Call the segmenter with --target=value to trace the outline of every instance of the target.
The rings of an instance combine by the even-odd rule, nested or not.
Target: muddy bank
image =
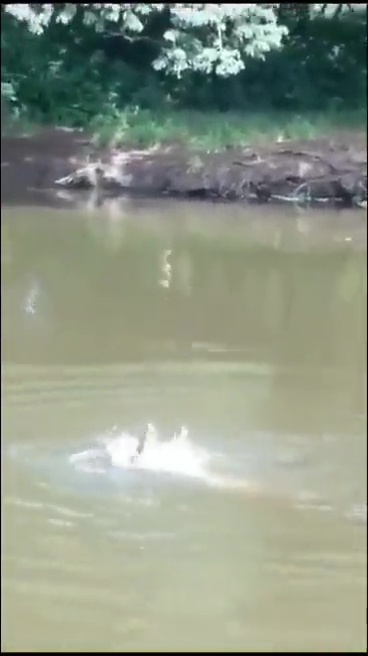
[[[252,146],[215,153],[188,151],[179,144],[145,150],[125,149],[98,150],[86,135],[78,131],[52,129],[30,137],[3,137],[1,141],[1,196],[3,202],[13,201],[28,192],[67,188],[76,192],[91,189],[100,197],[136,194],[231,201],[267,202],[334,203],[349,207],[366,207],[367,191],[367,150],[365,134],[347,133],[334,138],[303,141],[286,141],[256,147]]]

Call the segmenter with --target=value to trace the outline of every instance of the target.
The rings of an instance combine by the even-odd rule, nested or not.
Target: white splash
[[[139,454],[139,448],[142,444],[142,440],[126,432],[110,437],[103,437],[99,439],[100,447],[92,448],[72,455],[69,460],[79,469],[84,471],[95,472],[105,471],[110,466],[117,468],[135,470],[146,470],[170,473],[193,477],[206,478],[206,466],[211,456],[205,449],[195,446],[189,438],[188,430],[184,427],[168,441],[160,439],[153,424],[148,424],[145,436],[143,449]]]
[[[244,491],[248,494],[259,494],[259,486],[248,479],[240,478],[217,472],[212,469],[217,454],[195,444],[190,438],[186,427],[182,427],[179,433],[173,435],[168,441],[160,438],[153,424],[148,424],[145,434],[140,439],[126,432],[118,434],[115,428],[112,434],[98,438],[99,447],[86,450],[72,455],[70,460],[78,470],[90,473],[105,473],[109,467],[124,471],[149,471],[168,474],[200,480],[206,485],[219,489]]]
[[[146,445],[142,453],[137,460],[136,466],[142,469],[158,471],[179,474],[194,477],[200,477],[204,478],[206,474],[206,465],[210,459],[210,455],[207,451],[196,446],[189,440],[187,428],[183,427],[178,435],[175,434],[172,439],[167,441],[153,440],[147,441]]]
[[[136,456],[139,443],[138,438],[124,433],[116,437],[106,441],[105,447],[107,455],[110,457],[110,461],[112,466],[123,468],[133,466],[133,460]]]

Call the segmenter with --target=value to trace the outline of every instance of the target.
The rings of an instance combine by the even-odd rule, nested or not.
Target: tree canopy
[[[190,70],[227,77],[239,73],[244,67],[245,57],[263,58],[265,53],[280,46],[282,37],[287,34],[287,28],[277,22],[276,5],[250,4],[181,4],[177,3],[145,4],[126,3],[118,4],[45,4],[35,5],[8,4],[3,8],[17,20],[23,22],[32,34],[42,34],[52,22],[67,24],[71,23],[79,12],[83,24],[99,32],[116,33],[132,38],[143,35],[152,16],[165,13],[167,18],[167,27],[161,35],[161,49],[153,64],[154,68],[180,77],[184,71]]]
[[[361,103],[366,94],[366,9],[360,5],[342,4],[256,3],[242,4],[122,3],[100,4],[55,3],[51,4],[2,4],[2,99],[6,98],[15,111],[36,110],[41,114],[65,112],[79,117],[105,111],[104,107],[153,104],[167,100],[197,106],[220,103],[223,109],[232,104],[243,106],[261,104],[282,108],[331,103],[337,106]]]

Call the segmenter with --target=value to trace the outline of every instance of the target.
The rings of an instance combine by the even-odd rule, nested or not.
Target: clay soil
[[[81,132],[62,129],[48,129],[29,137],[21,136],[1,137],[1,197],[3,203],[21,197],[28,191],[67,188],[77,191],[95,187],[102,195],[143,194],[154,197],[165,196],[211,200],[254,202],[262,203],[273,202],[337,203],[349,207],[365,207],[367,184],[367,145],[365,133],[345,132],[330,138],[304,141],[286,141],[217,152],[190,151],[178,143],[144,150],[130,148],[112,149],[97,149],[87,135]]]

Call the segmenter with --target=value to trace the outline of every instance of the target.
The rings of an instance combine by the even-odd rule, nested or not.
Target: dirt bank
[[[235,201],[271,202],[290,201],[302,203],[338,203],[348,207],[365,207],[367,195],[367,153],[366,134],[344,133],[333,138],[304,141],[289,141],[212,153],[187,151],[182,145],[175,144],[147,150],[122,149],[98,150],[83,132],[60,129],[50,129],[29,137],[1,137],[1,195],[3,203],[21,197],[28,191],[67,188],[77,190],[96,188],[100,195],[140,194]]]

